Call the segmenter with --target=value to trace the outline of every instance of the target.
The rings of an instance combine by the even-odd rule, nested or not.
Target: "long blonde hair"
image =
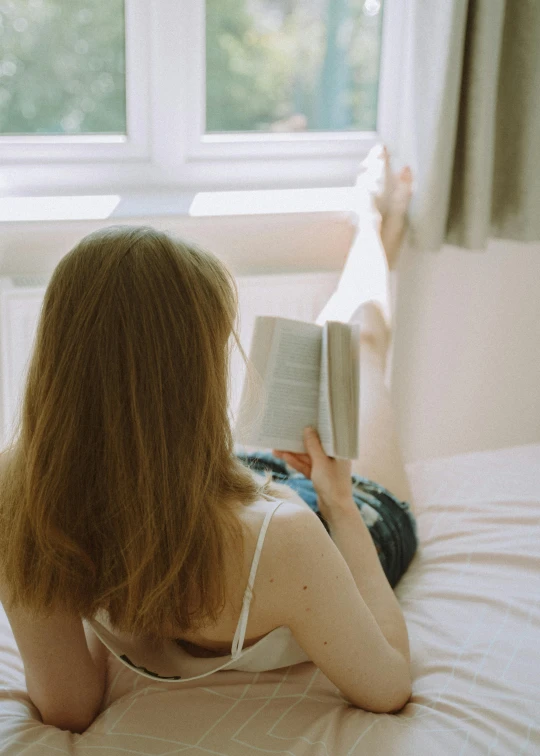
[[[27,376],[19,421],[1,482],[0,515],[0,570],[10,591],[10,602],[46,614],[58,608],[88,618],[105,608],[114,628],[156,638],[172,623],[179,632],[215,622],[226,603],[225,558],[244,557],[243,530],[233,508],[274,492],[268,476],[260,485],[235,455],[228,411],[231,336],[246,361],[237,333],[238,301],[234,278],[213,254],[149,226],[115,225],[88,234],[58,264],[47,287]]]

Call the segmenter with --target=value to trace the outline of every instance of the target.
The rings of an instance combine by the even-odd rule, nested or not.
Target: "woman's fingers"
[[[286,462],[289,465],[309,478],[311,475],[311,457],[307,454],[291,452],[280,450],[272,450],[272,454]]]
[[[302,462],[306,464],[310,464],[311,460],[309,454],[279,450],[272,450],[273,455],[279,458],[283,458],[284,455],[288,455],[297,459]]]
[[[310,477],[311,471],[311,464],[307,463],[295,454],[286,452],[282,452],[282,457],[284,461],[295,469],[300,472],[307,477]]]

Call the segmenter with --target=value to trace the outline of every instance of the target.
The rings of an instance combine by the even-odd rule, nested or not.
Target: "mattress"
[[[409,569],[395,589],[407,621],[412,655],[413,695],[399,714],[373,714],[346,704],[333,684],[310,662],[261,674],[233,671],[214,674],[200,685],[149,682],[110,657],[107,691],[102,712],[86,732],[79,736],[42,724],[27,695],[22,664],[4,613],[0,610],[0,753],[10,756],[125,754],[244,756],[257,753],[321,756],[376,754],[407,756],[469,755],[516,756],[540,753],[540,443],[436,459],[408,466],[418,514],[420,548]]]

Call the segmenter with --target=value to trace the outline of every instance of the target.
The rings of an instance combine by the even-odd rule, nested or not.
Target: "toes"
[[[412,190],[413,175],[410,166],[406,165],[400,172],[397,178],[397,184],[407,185]]]
[[[400,176],[402,180],[412,182],[412,171],[409,165],[407,165],[401,170],[400,175]]]
[[[412,172],[409,166],[405,166],[399,173],[392,175],[392,189],[388,200],[387,211],[385,217],[406,210],[412,195],[412,180],[413,182]]]
[[[390,202],[390,209],[396,212],[402,212],[406,210],[411,199],[412,195],[412,172],[408,166],[403,168],[397,177]]]
[[[378,143],[372,148],[362,163],[363,170],[356,179],[356,186],[366,189],[373,198],[376,208],[384,221],[386,217],[396,212],[405,212],[412,195],[412,189],[413,177],[411,168],[407,165],[398,172],[393,173],[391,169],[390,153],[386,145]]]

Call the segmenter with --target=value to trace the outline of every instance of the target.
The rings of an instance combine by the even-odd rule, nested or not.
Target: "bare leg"
[[[411,175],[409,169],[405,169],[397,176],[390,176],[387,152],[380,152],[378,158],[385,179],[374,194],[371,211],[360,214],[360,226],[350,251],[337,289],[317,319],[317,324],[330,320],[343,320],[361,322],[360,349],[360,457],[352,462],[352,471],[384,486],[399,499],[407,501],[414,507],[399,441],[391,399],[384,380],[387,353],[391,337],[391,318],[388,273],[396,264],[406,225],[406,213],[411,191]],[[368,171],[374,172],[373,165]]]
[[[364,162],[366,170],[359,175],[356,184],[358,188],[358,226],[336,289],[317,318],[315,323],[322,324],[328,320],[358,321],[357,310],[364,302],[373,301],[377,303],[391,332],[391,314],[389,280],[389,272],[396,266],[407,223],[407,211],[411,195],[412,175],[408,167],[403,169],[399,175],[391,175],[389,157],[385,147],[374,147]]]
[[[360,442],[358,459],[352,461],[352,472],[368,478],[384,486],[399,499],[407,501],[414,510],[411,491],[404,464],[390,395],[384,381],[384,371],[386,356],[386,345],[379,339],[372,340],[369,336],[361,336],[360,359]],[[372,304],[366,304],[364,308],[373,308],[373,315],[380,318],[378,310]]]

